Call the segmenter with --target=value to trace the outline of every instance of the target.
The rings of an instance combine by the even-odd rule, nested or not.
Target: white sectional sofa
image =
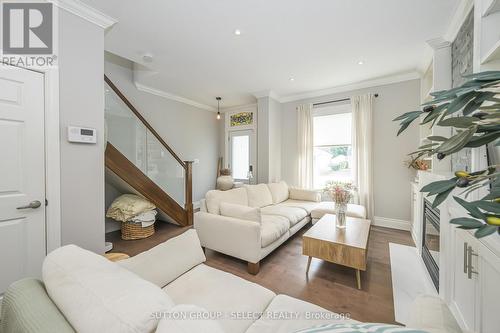
[[[201,207],[194,217],[194,226],[198,233],[202,246],[243,260],[248,261],[248,271],[253,274],[257,274],[260,266],[260,261],[294,234],[310,221],[315,222],[325,214],[334,212],[334,204],[330,202],[320,202],[321,194],[317,191],[291,188],[284,181],[277,183],[250,185],[226,191],[213,190],[207,193],[205,199],[201,201]],[[366,218],[365,207],[350,204],[346,215],[361,218]]]
[[[313,304],[285,295],[279,295],[261,286],[204,264],[205,257],[195,230],[191,229],[182,234],[132,258],[113,263],[101,256],[71,245],[60,248],[48,255],[43,265],[43,283],[34,279],[21,280],[13,284],[7,291],[3,300],[0,322],[0,332],[5,333],[72,333],[76,332],[85,333],[105,332],[112,333],[272,333],[290,333],[313,326],[335,323],[357,323],[346,316],[333,313]],[[448,311],[439,300],[424,300],[413,313],[412,327],[435,333],[455,333],[460,332]]]

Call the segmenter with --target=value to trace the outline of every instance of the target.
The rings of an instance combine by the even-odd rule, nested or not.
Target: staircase
[[[181,226],[190,226],[193,222],[192,183],[192,162],[183,160],[176,154],[115,85],[105,76],[105,89],[106,107],[105,114],[107,130],[107,144],[105,154],[105,165],[107,169],[143,196],[156,205],[159,210]]]

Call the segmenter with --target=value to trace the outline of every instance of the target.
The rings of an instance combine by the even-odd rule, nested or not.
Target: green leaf
[[[474,229],[482,227],[484,224],[484,223],[478,220],[470,218],[465,217],[461,217],[459,218],[455,218],[451,220],[450,219],[450,224],[455,224],[460,225],[466,228]]]
[[[431,141],[438,141],[440,142],[448,140],[448,138],[441,136],[430,136],[426,138]]]
[[[480,201],[475,201],[470,203],[473,204],[477,207],[481,209],[490,213],[499,214],[500,214],[500,203],[498,203],[490,201],[478,200]]]
[[[463,76],[463,77],[467,79],[492,80],[500,80],[500,71],[482,71],[484,72],[475,73]]]
[[[453,136],[446,141],[442,145],[436,149],[436,152],[440,152],[448,155],[452,153],[456,152],[462,149],[466,145],[477,130],[478,126],[473,126]]]
[[[489,225],[484,225],[478,229],[475,233],[474,236],[477,238],[481,238],[489,235],[492,234],[497,231],[498,227]]]
[[[452,126],[458,128],[467,128],[474,124],[475,122],[479,121],[479,118],[473,117],[452,117],[440,121],[438,124],[439,126],[446,127]]]
[[[421,111],[410,111],[412,112],[407,112],[401,115],[394,119],[393,120],[393,121],[397,121],[402,120],[413,114],[419,114],[423,112]]]
[[[425,124],[437,118],[442,112],[449,104],[450,103],[445,103],[438,106],[425,117],[421,124]]]
[[[481,106],[483,102],[479,102],[479,103],[474,100],[472,100],[464,107],[463,111],[463,115],[466,116],[470,114],[476,110]]]
[[[475,148],[480,147],[494,141],[499,138],[500,138],[500,132],[496,131],[498,132],[493,132],[477,136],[472,137],[470,141],[464,146],[470,148]]]
[[[444,202],[449,195],[454,189],[455,188],[451,188],[446,191],[438,194],[437,194],[432,204],[433,209],[434,208],[436,208],[443,202]]]
[[[454,196],[455,201],[456,201],[469,212],[470,215],[478,219],[484,220],[486,219],[486,215],[479,210],[476,206],[458,197]]]
[[[470,92],[469,92],[459,96],[450,103],[445,113],[447,115],[449,115],[459,111],[473,98],[480,94],[480,92],[472,91]]]
[[[456,178],[452,178],[454,179],[438,181],[430,183],[423,187],[422,186],[421,192],[426,192],[430,194],[428,195],[431,195],[444,192],[450,189],[450,188],[454,188],[456,184]]]

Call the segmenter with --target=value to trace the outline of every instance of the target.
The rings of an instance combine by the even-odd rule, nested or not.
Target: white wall
[[[415,150],[418,146],[419,135],[418,127],[415,123],[407,129],[400,137],[395,137],[399,126],[391,120],[405,112],[417,110],[420,103],[420,80],[415,80],[409,81],[343,93],[286,103],[282,105],[281,131],[282,135],[281,178],[292,185],[297,185],[297,118],[296,107],[300,104],[335,100],[369,92],[378,93],[379,97],[375,99],[374,110],[374,186],[375,216],[385,218],[407,221],[411,219],[410,208],[411,199],[410,192],[410,182],[415,176],[415,172],[407,168],[403,162],[408,159],[407,154]]]
[[[60,134],[61,200],[61,235],[63,244],[75,244],[98,253],[103,253],[105,244],[104,201],[104,107],[103,84],[104,62],[104,31],[100,27],[63,10],[59,10],[59,42],[60,98],[60,122],[61,130]],[[85,126],[97,129],[98,143],[94,145],[69,143],[67,139],[67,125]]]
[[[270,97],[263,97],[258,99],[258,119],[257,142],[258,160],[257,179],[259,183],[275,182],[281,180],[281,103]]]
[[[220,125],[216,118],[216,113],[208,111],[137,90],[133,82],[132,62],[107,53],[105,61],[105,73],[139,111],[182,160],[190,160],[199,159],[200,163],[193,165],[193,201],[203,199],[207,191],[215,187],[217,164],[217,157],[220,156],[219,143],[220,139],[219,132]]]

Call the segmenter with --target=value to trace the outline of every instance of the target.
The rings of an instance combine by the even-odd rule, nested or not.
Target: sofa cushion
[[[191,229],[176,237],[170,239],[148,250],[128,259],[116,262],[121,266],[136,274],[142,278],[153,283],[159,287],[163,287],[190,269],[206,260],[196,230]]]
[[[308,201],[319,202],[321,199],[321,195],[319,191],[313,190],[309,190],[294,188],[290,188],[289,191],[289,198],[291,199],[304,201]]]
[[[303,209],[310,215],[311,211],[317,207],[319,203],[318,202],[308,201],[289,199],[285,201],[280,203],[279,205],[290,207],[295,207]]]
[[[195,333],[199,332],[208,333],[224,333],[220,325],[206,309],[194,305],[186,304],[182,304],[174,307],[165,314],[165,318],[161,319],[155,332],[156,333]]]
[[[313,304],[294,298],[284,295],[277,295],[266,309],[263,316],[249,327],[246,333],[288,333],[307,328],[316,325],[335,323],[341,323],[354,322],[342,316],[326,310]],[[295,317],[284,319],[279,316],[285,314],[293,314]]]
[[[294,333],[316,333],[320,332],[327,333],[347,333],[345,332],[354,333],[430,333],[430,332],[418,330],[411,328],[406,328],[402,326],[380,323],[332,323],[328,324],[316,325],[302,330]]]
[[[275,295],[272,291],[231,274],[210,267],[202,263],[186,273],[166,286],[163,290],[178,304],[193,304],[204,308],[211,312],[220,312],[225,315],[236,314],[258,313],[264,311]],[[257,318],[245,318],[230,317],[217,320],[225,332],[230,333],[236,333],[245,332],[248,328]]]
[[[283,235],[289,231],[290,223],[287,218],[281,216],[273,215],[263,215],[262,219],[261,228],[261,246],[262,248],[266,247],[271,244],[278,239]]]
[[[304,209],[295,207],[290,207],[279,205],[275,205],[262,208],[261,210],[262,215],[276,215],[286,217],[290,223],[290,227],[294,225],[308,215]]]
[[[260,208],[251,207],[223,202],[220,202],[220,215],[224,216],[237,218],[256,222],[261,223],[261,213]]]
[[[252,207],[263,207],[268,206],[273,204],[273,201],[271,193],[267,185],[265,184],[259,184],[255,185],[245,185],[244,188],[246,188],[248,196],[248,205]]]
[[[318,204],[316,208],[311,211],[311,217],[314,219],[319,219],[326,214],[335,214],[335,203],[331,201],[325,201]],[[364,206],[353,204],[348,204],[347,207],[346,215],[352,217],[364,219],[366,218],[366,210]]]
[[[271,183],[267,184],[272,196],[273,204],[277,204],[282,202],[288,199],[289,195],[289,189],[287,183],[283,181],[281,181],[277,183]]]
[[[43,278],[47,291],[52,300],[77,332],[87,333],[101,332],[104,327],[106,332],[150,332],[156,329],[159,319],[151,314],[167,311],[175,305],[170,298],[162,292],[160,288],[129,271],[101,256],[73,245],[68,245],[52,251],[44,261],[42,270]]]
[[[207,192],[206,197],[206,202],[207,208],[209,213],[220,215],[220,202],[224,202],[242,205],[248,206],[248,199],[247,190],[244,188],[237,188],[230,190],[226,191],[212,190]]]

